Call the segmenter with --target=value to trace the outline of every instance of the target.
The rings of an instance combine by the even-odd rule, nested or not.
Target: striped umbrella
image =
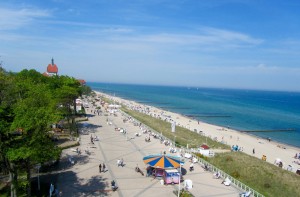
[[[156,168],[160,168],[164,169],[169,168],[176,168],[180,167],[180,164],[184,162],[180,161],[180,157],[173,156],[167,155],[150,155],[143,158],[144,163]]]

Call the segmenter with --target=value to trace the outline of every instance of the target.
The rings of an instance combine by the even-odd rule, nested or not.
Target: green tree
[[[54,122],[58,121],[55,115],[55,103],[52,102],[51,95],[47,88],[44,84],[36,84],[30,88],[26,94],[26,98],[23,99],[18,102],[15,107],[14,110],[15,117],[11,127],[11,131],[18,130],[22,129],[22,137],[18,140],[22,143],[15,143],[16,146],[8,151],[9,160],[13,161],[22,162],[23,166],[27,172],[27,176],[28,186],[27,195],[30,196],[30,190],[31,192],[30,183],[31,177],[30,170],[33,166],[38,163],[42,163],[58,157],[59,152],[49,137],[47,133],[49,129],[49,125]]]
[[[76,79],[66,76],[60,76],[59,80],[60,86],[61,87],[57,88],[55,92],[57,100],[60,105],[64,111],[66,117],[71,131],[76,131],[77,133],[75,120],[76,110],[76,100],[80,95],[80,84]]]
[[[56,147],[49,136],[50,125],[61,120],[64,116],[71,117],[76,113],[76,98],[81,94],[80,84],[76,79],[66,76],[46,77],[34,70],[24,70],[18,73],[8,73],[1,69],[0,72],[0,147],[0,160],[3,167],[9,172],[11,179],[11,196],[16,196],[16,189],[18,186],[18,170],[25,170],[27,174],[27,196],[31,196],[31,175],[30,171],[35,164],[39,163],[43,163],[59,157],[61,150]]]
[[[0,158],[1,166],[4,171],[9,174],[11,185],[11,196],[16,196],[17,176],[17,170],[15,167],[14,163],[10,162],[7,156],[8,151],[11,147],[13,143],[15,137],[14,133],[10,132],[10,127],[14,117],[13,110],[13,105],[15,104],[17,95],[15,93],[15,86],[12,73],[8,73],[3,69],[1,67],[0,74]]]

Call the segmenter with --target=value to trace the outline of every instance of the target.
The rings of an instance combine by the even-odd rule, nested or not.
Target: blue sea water
[[[268,132],[249,132],[249,134],[255,135],[264,138],[270,138],[275,141],[298,147],[300,147],[300,92],[294,92],[265,91],[251,90],[224,89],[210,88],[200,88],[176,87],[160,86],[138,85],[99,83],[91,82],[88,84],[92,89],[127,99],[135,101],[185,115],[201,121],[225,127],[229,127],[241,131],[264,131],[268,130]],[[285,130],[292,129],[287,131],[274,131],[270,132],[269,130]]]

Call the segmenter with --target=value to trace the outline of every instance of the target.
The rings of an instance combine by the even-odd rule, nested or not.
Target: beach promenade
[[[73,150],[77,147],[64,150],[62,154],[62,163],[64,170],[59,174],[56,185],[62,196],[116,196],[127,197],[141,196],[145,197],[158,196],[175,196],[173,191],[178,189],[178,185],[162,185],[159,179],[144,176],[134,171],[137,164],[146,176],[145,164],[143,162],[143,157],[152,154],[160,154],[165,151],[169,154],[169,146],[162,145],[159,140],[151,137],[151,142],[145,142],[145,138],[148,134],[143,134],[138,126],[134,126],[132,122],[123,122],[123,116],[119,111],[116,116],[111,115],[107,116],[100,116],[89,113],[89,121],[83,124],[90,131],[90,135],[81,135],[79,148],[82,154],[78,154]],[[240,191],[233,187],[221,184],[222,179],[213,179],[212,173],[206,171],[199,165],[195,163],[195,169],[192,173],[188,170],[190,163],[187,159],[183,167],[183,177],[185,180],[189,179],[193,181],[193,188],[189,191],[195,196],[200,196],[237,197]],[[110,184],[113,179],[119,188],[113,192]],[[115,126],[126,129],[127,135],[115,130]],[[106,168],[105,172],[99,172],[99,164],[105,164]],[[118,166],[116,161],[120,159],[124,160],[124,167]],[[98,136],[99,141],[91,142],[91,134],[93,137]],[[76,164],[71,164],[68,160],[71,156]],[[134,133],[142,133],[138,138]],[[184,187],[182,181],[181,187]]]
[[[291,171],[296,172],[296,170],[300,168],[300,160],[294,158],[295,154],[300,154],[300,148],[286,145],[281,143],[270,140],[257,137],[253,135],[250,135],[247,133],[237,131],[230,128],[225,128],[215,125],[210,124],[192,119],[183,115],[164,110],[151,106],[142,104],[132,101],[124,99],[118,97],[114,97],[97,91],[97,95],[101,95],[106,97],[128,107],[129,108],[146,114],[150,116],[162,119],[168,119],[172,121],[175,121],[177,126],[183,127],[192,131],[197,131],[201,135],[206,136],[219,142],[226,144],[230,146],[236,145],[240,147],[243,152],[247,154],[261,159],[263,155],[266,155],[266,161],[272,164],[278,159],[282,160],[283,165],[283,169],[287,169],[291,166]]]

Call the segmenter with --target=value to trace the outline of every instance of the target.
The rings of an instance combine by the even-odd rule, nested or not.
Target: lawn
[[[288,171],[282,169],[276,166],[241,152],[227,152],[217,154],[212,158],[206,158],[208,162],[255,190],[266,196],[281,197],[300,196],[300,176]],[[139,112],[133,111],[123,107],[123,111],[142,123],[159,132],[171,140],[175,139],[173,135],[176,135],[176,146],[186,146],[187,143],[191,147],[197,147],[203,143],[207,143],[211,147],[215,149],[230,149],[230,147],[194,132],[181,127],[176,127],[176,132],[175,134],[171,132],[171,124]]]

